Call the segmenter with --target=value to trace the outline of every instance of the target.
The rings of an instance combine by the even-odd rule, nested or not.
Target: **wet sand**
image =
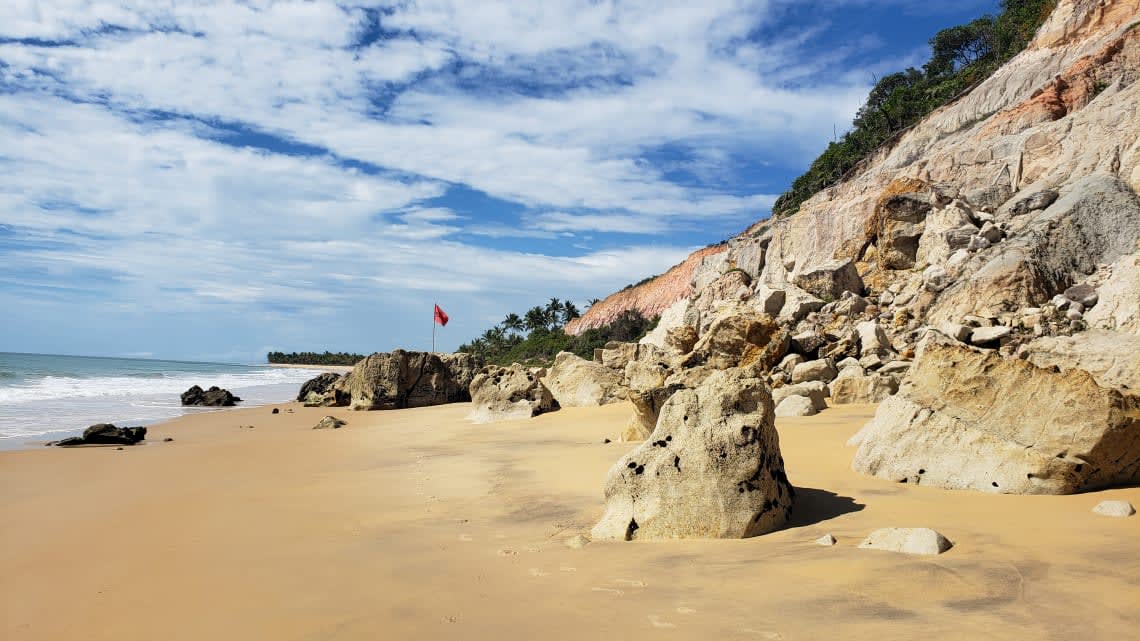
[[[1140,506],[1140,487],[1063,497],[1025,497],[942,491],[859,476],[848,468],[854,450],[844,443],[873,414],[874,406],[845,406],[805,419],[777,420],[789,477],[800,491],[792,525],[782,531],[744,541],[594,542],[582,549],[567,548],[565,539],[588,530],[601,512],[601,485],[607,470],[631,444],[601,442],[616,437],[630,410],[626,405],[565,410],[528,421],[473,425],[462,420],[470,405],[366,413],[290,406],[278,416],[261,407],[185,417],[150,429],[145,447],[0,452],[3,515],[0,578],[4,640],[312,640],[633,639],[649,635],[663,639],[1129,639],[1140,627],[1140,516],[1114,520],[1089,512],[1103,498],[1123,498]],[[952,550],[934,559],[855,549],[870,530],[890,526],[934,527],[956,543]],[[312,431],[310,427],[328,413],[349,421],[343,429]],[[828,531],[840,540],[828,549],[811,542]]]

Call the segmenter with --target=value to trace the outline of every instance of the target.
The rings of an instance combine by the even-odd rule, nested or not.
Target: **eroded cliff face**
[[[692,276],[704,259],[724,253],[728,247],[724,245],[703,248],[690,255],[686,260],[648,282],[617,292],[591,306],[583,316],[568,323],[565,328],[567,334],[576,335],[589,329],[603,326],[612,322],[625,311],[636,310],[647,318],[653,318],[660,315],[677,301],[691,296],[693,292]]]
[[[630,308],[653,316],[683,298],[693,298],[728,269],[739,267],[755,279],[755,291],[787,290],[789,301],[805,301],[797,285],[845,261],[853,261],[866,287],[861,293],[873,302],[903,300],[903,306],[883,304],[884,321],[912,329],[928,323],[955,322],[975,316],[1001,323],[1003,316],[1043,305],[1070,286],[1080,282],[1124,281],[1117,289],[1135,293],[1134,275],[1118,273],[1134,268],[1140,224],[1133,214],[1140,182],[1140,29],[1140,0],[1061,0],[1030,46],[969,93],[940,108],[866,162],[854,176],[808,199],[797,214],[784,219],[761,221],[717,251],[703,250],[656,281],[610,296],[570,329],[575,332],[604,323]],[[1016,204],[1044,193],[1043,207]],[[1095,208],[1101,196],[1111,199],[1113,207]],[[915,203],[899,203],[910,195]]]

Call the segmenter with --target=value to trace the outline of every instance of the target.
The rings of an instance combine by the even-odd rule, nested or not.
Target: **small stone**
[[[875,549],[909,554],[930,555],[938,555],[952,548],[954,544],[941,534],[929,528],[882,528],[872,532],[858,547],[865,549]]]
[[[978,327],[973,330],[970,337],[970,343],[981,346],[991,344],[999,341],[1009,336],[1011,332],[1011,328],[1003,326],[996,326],[992,327]]]
[[[338,429],[348,423],[344,421],[331,416],[326,416],[320,420],[312,429]]]
[[[810,398],[803,396],[793,395],[785,398],[776,406],[774,412],[776,417],[799,417],[816,415],[818,411]]]
[[[1085,308],[1094,307],[1098,301],[1098,294],[1096,290],[1088,284],[1080,284],[1067,288],[1063,295],[1068,299],[1081,304]]]
[[[1083,315],[1082,312],[1075,308],[1070,308],[1065,314],[1066,318],[1071,321],[1079,321],[1083,319]]]
[[[584,535],[579,534],[569,538],[565,542],[566,546],[572,549],[581,549],[591,543],[591,539]]]
[[[611,439],[607,438],[605,438],[603,442],[604,444],[608,444],[612,442]]]
[[[278,414],[280,410],[277,408],[273,408],[271,413],[274,414]]]
[[[121,451],[124,450],[124,447],[123,447],[119,446],[121,447],[116,447],[116,451],[117,450]]]
[[[1122,500],[1106,500],[1097,504],[1092,511],[1097,514],[1112,517],[1127,517],[1135,514],[1135,510],[1130,502]]]
[[[937,326],[938,331],[960,342],[967,342],[971,336],[972,330],[969,326],[963,324],[944,321]]]
[[[174,440],[174,439],[170,437],[167,437],[162,440],[165,442],[173,442]]]
[[[946,288],[951,283],[951,277],[942,267],[936,266],[929,266],[923,273],[922,277],[924,286],[928,291],[935,292],[939,292]]]
[[[814,541],[817,545],[826,546],[833,546],[837,544],[837,540],[832,534],[828,533]]]
[[[1062,311],[1068,308],[1071,303],[1071,301],[1062,294],[1058,294],[1051,299],[1051,303],[1058,311]]]
[[[970,251],[979,251],[987,249],[991,246],[991,242],[983,236],[978,235],[970,238],[967,248]]]

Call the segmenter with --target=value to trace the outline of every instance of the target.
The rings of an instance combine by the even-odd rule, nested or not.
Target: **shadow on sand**
[[[857,502],[851,497],[843,496],[825,490],[803,487],[797,487],[794,507],[790,518],[782,529],[791,529],[812,525],[832,519],[842,515],[863,510],[865,505]]]

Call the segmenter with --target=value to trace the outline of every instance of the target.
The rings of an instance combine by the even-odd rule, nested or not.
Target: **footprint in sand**
[[[538,577],[548,576],[549,573],[545,572],[538,568],[530,568],[528,572],[531,576]]]
[[[697,611],[694,609],[683,605],[676,608],[676,612],[680,614],[695,614]]]
[[[676,628],[676,625],[662,620],[656,615],[648,615],[648,620],[653,626],[653,627],[661,629]]]
[[[464,542],[469,542],[473,541],[473,537],[471,535],[467,534],[459,534],[458,536],[458,540]]]
[[[613,588],[599,587],[592,587],[591,590],[597,592],[604,592],[611,593],[615,595],[620,596],[625,593],[621,590]]]
[[[496,553],[500,556],[506,557],[518,555],[515,550],[508,548],[502,548]]]

